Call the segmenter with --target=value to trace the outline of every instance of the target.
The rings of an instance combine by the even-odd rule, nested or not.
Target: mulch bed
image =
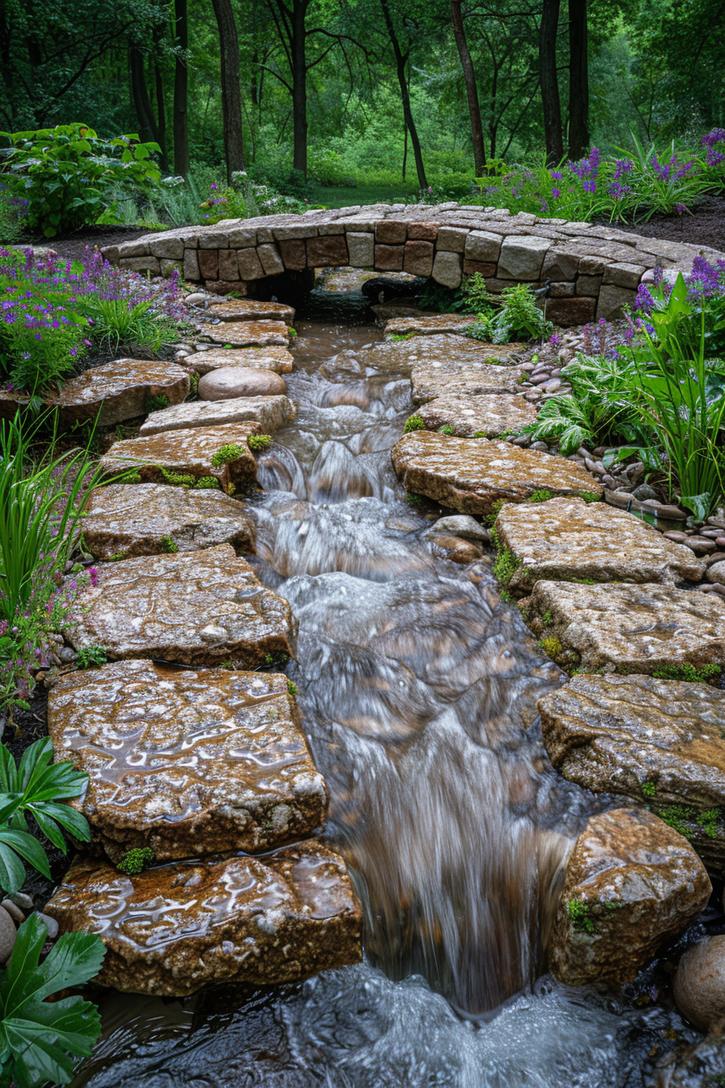
[[[691,214],[653,216],[649,221],[635,224],[611,224],[619,229],[649,237],[654,237],[681,243],[708,246],[725,251],[725,196],[716,195],[704,197],[693,210]]]

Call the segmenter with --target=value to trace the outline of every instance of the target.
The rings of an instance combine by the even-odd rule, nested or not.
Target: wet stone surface
[[[616,984],[632,980],[666,940],[677,935],[706,904],[712,889],[704,867],[687,840],[654,815],[644,810],[615,809],[592,817],[577,840],[567,863],[564,887],[555,921],[550,958],[551,972],[563,983],[579,986],[594,982]]]
[[[83,523],[84,545],[96,559],[104,560],[162,553],[166,551],[189,551],[226,543],[246,551],[252,550],[254,542],[254,524],[241,502],[214,490],[203,490],[149,483],[145,484],[110,484],[95,491],[91,497]]]
[[[266,663],[269,655],[290,654],[291,621],[288,603],[260,583],[250,565],[236,556],[231,545],[224,544],[198,551],[130,559],[100,566],[97,584],[80,591],[67,618],[66,636],[74,647],[101,646],[111,658],[145,657],[190,665],[226,663],[243,667],[255,667]]]
[[[553,765],[569,779],[592,791],[622,794],[650,808],[684,832],[711,871],[722,871],[725,861],[725,692],[705,684],[660,680],[648,676],[578,675],[567,685],[544,696],[538,702],[545,744]]]
[[[291,422],[295,415],[294,405],[285,394],[268,396],[243,396],[220,400],[207,400],[191,401],[151,413],[139,429],[142,436],[181,430],[188,428],[208,428],[230,423],[255,422],[260,432],[270,434]]]
[[[445,363],[435,360],[416,364],[411,369],[412,399],[418,404],[446,396],[454,396],[461,398],[492,394],[515,394],[520,392],[522,378],[525,372],[516,366],[503,366],[496,363],[481,364],[462,363],[455,361]]]
[[[256,482],[256,461],[247,441],[248,437],[259,432],[259,424],[251,421],[179,429],[116,442],[100,460],[100,468],[106,476],[114,477],[124,473],[135,473],[141,481],[197,486],[200,479],[202,486],[216,486],[229,493],[249,489]],[[223,463],[218,463],[221,450],[226,450]]]
[[[562,497],[524,507],[505,505],[497,516],[496,527],[502,546],[508,549],[519,564],[510,581],[511,590],[526,590],[538,579],[575,580],[585,578],[598,581],[667,582],[679,580],[699,581],[704,572],[704,565],[690,549],[666,539],[655,529],[633,515],[604,503],[585,503],[582,499]]]
[[[403,365],[429,364],[439,368],[459,368],[465,365],[475,366],[486,365],[512,365],[525,346],[517,343],[494,345],[460,335],[448,334],[432,334],[423,336],[412,336],[408,339],[400,341],[385,341],[384,344],[394,344],[396,357]]]
[[[559,640],[563,648],[575,652],[584,668],[631,673],[648,673],[663,666],[725,664],[725,602],[719,596],[654,584],[605,583],[598,585],[574,584],[543,580],[536,583],[526,603],[530,615],[538,617],[550,635]]]
[[[99,934],[107,949],[98,982],[127,992],[174,996],[190,994],[207,984],[228,982],[274,985],[301,979],[320,971],[360,960],[360,909],[341,857],[313,840],[260,859],[249,856],[197,862],[189,861],[153,868],[130,878],[109,865],[91,861],[74,863],[45,910],[59,922],[62,932],[79,929]]]
[[[475,316],[470,314],[462,314],[443,313],[429,315],[393,318],[386,323],[384,331],[386,336],[395,335],[420,335],[424,336],[439,333],[460,333],[475,321]]]
[[[202,375],[216,369],[232,367],[267,370],[277,373],[290,373],[294,368],[293,357],[286,347],[272,345],[265,348],[222,348],[200,351],[185,357],[182,364],[197,374]]]
[[[603,492],[600,484],[586,471],[567,459],[517,447],[506,442],[461,438],[429,432],[412,432],[402,438],[393,448],[392,457],[395,470],[405,487],[411,492],[425,496],[462,513],[480,515],[490,512],[494,504],[501,500],[523,502],[536,490],[546,488],[554,493],[565,494],[588,492],[599,495]]]
[[[451,427],[456,435],[467,436],[480,433],[488,437],[495,437],[509,431],[516,432],[536,418],[536,408],[521,395],[500,394],[464,396],[453,393],[439,397],[422,405],[417,413],[422,417],[428,429],[435,430],[442,426]]]
[[[203,323],[200,327],[201,336],[205,340],[222,345],[228,344],[237,347],[287,346],[289,339],[289,329],[283,321],[261,321],[224,321],[217,324]]]
[[[272,301],[260,301],[248,298],[241,299],[228,299],[222,302],[215,302],[208,306],[206,311],[211,318],[229,321],[275,320],[290,325],[294,322],[295,312],[294,308],[286,304]]]
[[[90,369],[64,383],[60,391],[49,399],[49,403],[60,408],[62,419],[67,423],[96,419],[100,410],[99,422],[104,426],[146,415],[150,398],[164,396],[169,404],[178,404],[188,395],[190,383],[188,374],[184,368],[174,363],[154,360],[121,359]]]
[[[157,861],[238,850],[253,852],[267,850],[313,834],[325,820],[327,801],[324,780],[313,765],[285,675],[212,669],[183,670],[160,667],[147,660],[118,662],[62,677],[49,693],[49,731],[57,761],[68,759],[89,776],[88,789],[79,805],[108,856],[117,861],[129,847],[151,847]]]

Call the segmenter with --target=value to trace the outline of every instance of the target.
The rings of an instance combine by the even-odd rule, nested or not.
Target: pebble
[[[443,533],[460,537],[467,540],[488,542],[490,538],[490,532],[471,516],[467,515],[451,515],[440,518],[425,532],[426,536],[432,533]]]
[[[48,939],[53,940],[58,936],[59,930],[59,924],[55,919],[41,912],[37,912],[37,916],[45,925],[48,931]]]
[[[612,475],[608,473],[605,473],[602,478],[602,483],[607,487],[615,487],[616,481]]]
[[[0,908],[0,963],[5,963],[9,958],[11,954],[15,943],[17,932],[15,922],[9,913],[4,909]]]
[[[548,372],[540,373],[542,372],[535,372],[530,375],[529,380],[532,385],[541,385],[549,380],[549,376]]]
[[[544,442],[539,440],[531,443],[531,448],[544,452],[548,452],[548,445]]]
[[[706,567],[719,562],[725,561],[725,551],[718,551],[704,557],[703,561]]]
[[[25,916],[23,912],[16,903],[14,903],[10,898],[6,898],[0,901],[0,906],[10,915],[18,926],[24,922]]]
[[[725,561],[720,561],[710,565],[707,569],[707,578],[713,583],[725,587]]]
[[[547,381],[542,387],[546,393],[557,393],[561,389],[562,383],[559,378],[554,378]]]
[[[186,296],[184,300],[186,304],[191,306],[198,305],[206,305],[209,296],[202,292],[195,292]]]
[[[531,440],[529,435],[521,435],[517,436],[513,436],[512,439],[513,444],[515,444],[520,447],[527,447],[531,445]]]
[[[668,530],[661,535],[665,538],[675,542],[684,542],[688,540],[688,534],[684,532],[675,530]]]
[[[69,664],[74,662],[76,657],[75,652],[72,648],[65,645],[59,648],[57,656],[63,664]]]
[[[676,1004],[682,1015],[699,1029],[708,1030],[725,1017],[725,935],[707,937],[687,950],[680,960],[674,979],[673,992]]]
[[[697,555],[705,555],[716,550],[715,542],[698,536],[688,537],[684,543]]]
[[[26,912],[34,910],[34,902],[32,898],[29,894],[22,892],[16,892],[9,897],[20,909]]]
[[[699,530],[699,534],[704,537],[709,538],[716,540],[721,536],[720,530],[716,528],[702,528]]]
[[[716,545],[719,547],[725,548],[725,535],[721,535],[716,538]]]
[[[633,494],[638,500],[642,501],[656,498],[657,492],[648,484],[644,483],[639,485],[634,489]]]

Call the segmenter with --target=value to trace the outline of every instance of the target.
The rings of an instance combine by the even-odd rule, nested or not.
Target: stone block
[[[464,252],[467,260],[486,262],[497,262],[500,254],[502,240],[500,234],[482,230],[474,230],[469,232],[466,239]]]
[[[374,246],[374,234],[366,232],[352,232],[346,232],[347,243],[349,254],[349,262],[351,266],[372,269],[375,263]]]
[[[285,239],[278,242],[280,255],[286,270],[291,271],[301,271],[306,269],[307,265],[305,241],[297,239]]]
[[[198,250],[185,247],[183,262],[183,273],[184,279],[195,283],[201,279],[201,274],[198,257]]]
[[[58,392],[48,399],[49,403],[59,408],[61,417],[66,424],[97,420],[103,426],[110,426],[116,423],[145,416],[149,398],[163,396],[171,406],[180,403],[188,395],[190,383],[188,373],[179,365],[165,361],[122,358],[97,367],[90,368],[64,383]]]
[[[219,278],[218,273],[218,249],[202,249],[198,250],[198,260],[201,277],[206,280],[215,280]]]
[[[240,278],[247,281],[263,278],[265,273],[255,248],[239,249],[236,254],[238,262],[238,273]],[[220,277],[221,275],[221,264],[220,266]]]
[[[637,290],[636,289],[646,269],[641,265],[624,262],[615,262],[607,266],[604,273],[603,284],[608,285],[610,284]]]
[[[602,275],[581,274],[577,277],[576,284],[576,294],[579,296],[598,298],[602,282]]]
[[[438,231],[436,246],[437,250],[442,251],[460,253],[464,252],[466,241],[469,231],[465,229],[454,227],[441,226]]]
[[[237,251],[233,249],[223,249],[218,251],[218,274],[220,279],[230,282],[236,281],[239,277],[239,273]]]
[[[270,276],[284,273],[285,268],[277,246],[273,244],[262,244],[257,249],[257,254],[261,263],[265,276]]]
[[[382,271],[401,271],[403,267],[404,251],[403,245],[375,244],[375,269]]]
[[[121,267],[127,270],[140,273],[150,273],[154,275],[160,275],[160,264],[158,258],[151,256],[142,256],[138,257],[123,257],[120,261]]]
[[[183,272],[183,262],[169,259],[160,259],[160,273],[163,277],[168,278],[173,274],[177,274],[181,276]]]
[[[454,289],[460,286],[462,278],[462,256],[458,253],[443,251],[437,251],[433,265],[433,279],[447,287]]]
[[[433,267],[434,247],[432,242],[421,240],[415,240],[405,242],[403,270],[417,276],[429,277]]]
[[[493,262],[486,262],[464,259],[463,266],[463,274],[466,276],[478,273],[488,279],[495,276],[497,265]]]
[[[535,281],[540,279],[544,258],[552,244],[551,240],[532,236],[507,236],[503,241],[498,266],[498,277],[522,281]]]
[[[596,306],[596,299],[588,297],[571,297],[567,298],[548,298],[546,304],[546,317],[557,325],[564,326],[570,326],[588,323],[594,319]]]
[[[424,241],[435,242],[438,234],[438,225],[434,222],[413,222],[408,225],[407,235],[408,240],[415,241],[419,240]]]
[[[600,290],[597,309],[597,318],[613,318],[622,316],[624,308],[633,304],[635,296],[635,292],[629,289],[612,285],[603,285]]]
[[[407,235],[407,224],[401,221],[385,219],[377,222],[375,229],[375,240],[377,244],[392,245],[397,245],[405,242]]]
[[[554,247],[546,253],[541,272],[541,278],[545,280],[570,281],[575,280],[579,264],[579,257]]]
[[[149,243],[152,254],[158,257],[179,260],[183,259],[184,251],[184,242],[182,238],[176,237],[164,237],[163,235]]]
[[[348,251],[344,232],[310,239],[307,243],[307,263],[309,268],[344,266],[348,265]]]

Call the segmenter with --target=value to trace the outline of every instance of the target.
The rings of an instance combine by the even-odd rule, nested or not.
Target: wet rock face
[[[657,1067],[658,1074],[657,1088],[707,1088],[711,1085],[719,1087],[718,1078],[722,1084],[722,1071],[725,1066],[725,1028],[721,1027],[693,1045],[683,1047],[671,1052]]]
[[[470,314],[460,314],[443,313],[420,316],[402,317],[394,318],[387,322],[384,331],[386,336],[393,335],[427,335],[445,333],[460,333],[475,321],[475,316]]]
[[[105,475],[111,477],[130,472],[137,473],[142,482],[151,482],[194,485],[197,480],[204,478],[203,483],[217,481],[217,486],[227,493],[249,489],[256,481],[256,461],[247,441],[249,435],[259,433],[259,423],[249,421],[180,429],[115,442],[100,460],[100,467]],[[218,455],[225,447],[230,455],[220,464]]]
[[[243,395],[232,399],[192,401],[151,413],[140,429],[140,436],[144,436],[195,428],[209,428],[227,424],[252,422],[257,424],[257,428],[261,433],[270,434],[291,422],[295,415],[294,404],[285,396],[249,396]]]
[[[204,323],[201,328],[202,339],[221,345],[229,344],[235,347],[263,347],[276,345],[286,347],[289,340],[288,326],[283,321],[223,321],[218,324]]]
[[[609,583],[600,585],[573,584],[543,580],[536,583],[525,605],[560,642],[565,650],[574,651],[584,668],[633,673],[648,673],[663,666],[725,664],[725,602],[715,594],[705,594],[650,583],[641,585]]]
[[[553,764],[565,777],[592,791],[623,794],[655,811],[685,834],[712,872],[721,871],[725,863],[725,780],[725,692],[705,684],[658,680],[648,676],[578,675],[565,686],[542,697],[538,702],[545,744]]]
[[[290,373],[294,368],[293,356],[286,348],[278,346],[271,346],[264,348],[228,349],[224,348],[212,349],[194,353],[184,358],[183,364],[201,376],[216,369],[233,367],[266,370],[278,373]]]
[[[105,560],[157,554],[174,550],[190,551],[227,543],[247,552],[254,547],[254,523],[238,500],[213,490],[198,490],[149,483],[145,484],[111,484],[93,491],[83,523],[83,535],[86,548],[97,559]]]
[[[271,301],[263,301],[246,298],[241,299],[228,299],[222,302],[215,302],[208,306],[207,312],[210,317],[224,321],[249,321],[268,320],[281,321],[288,325],[293,323],[295,315],[295,309],[287,304]]]
[[[423,405],[418,411],[429,430],[436,430],[442,426],[451,427],[456,435],[463,436],[482,434],[488,437],[495,437],[507,431],[517,431],[536,418],[536,408],[521,395],[501,394],[464,396],[453,393],[441,396]]]
[[[500,500],[523,502],[537,489],[547,488],[554,493],[569,494],[589,491],[601,495],[601,485],[583,469],[567,459],[517,447],[506,442],[459,438],[430,432],[412,432],[401,439],[393,448],[392,457],[395,471],[408,490],[425,496],[462,513],[480,515],[490,512],[494,504]]]
[[[576,842],[567,865],[564,887],[556,917],[550,951],[550,970],[562,983],[579,986],[597,982],[617,985],[633,979],[666,940],[679,933],[706,904],[712,889],[703,864],[684,838],[652,814],[641,810],[617,809],[592,817]]]
[[[511,364],[524,346],[516,343],[495,345],[475,340],[461,335],[436,333],[423,336],[413,336],[404,341],[394,342],[396,359],[401,361],[403,365],[432,364],[438,369],[454,367]]]
[[[494,362],[475,364],[453,361],[445,363],[435,360],[414,365],[411,372],[412,396],[414,403],[419,404],[445,396],[455,396],[462,398],[492,394],[515,393],[519,391],[522,378],[525,372],[518,367],[498,365]]]
[[[704,939],[686,951],[679,962],[674,983],[674,998],[680,1013],[695,1026],[705,1031],[715,1028],[720,1023],[725,1023],[725,935],[716,935]]]
[[[287,385],[283,377],[273,371],[267,370],[231,366],[216,369],[203,376],[199,382],[198,395],[201,400],[210,401],[224,400],[229,398],[283,395],[287,393]]]
[[[225,544],[199,551],[129,559],[100,567],[97,586],[81,590],[68,616],[65,634],[74,647],[102,646],[111,658],[147,657],[190,665],[202,665],[226,662],[250,669],[265,663],[269,654],[290,654],[291,620],[289,606],[281,597],[262,586],[249,564],[235,555],[232,546]]]
[[[104,426],[145,415],[149,399],[164,396],[169,404],[178,404],[188,395],[190,384],[187,371],[177,364],[160,361],[122,358],[88,370],[64,383],[60,391],[52,397],[52,404],[59,407],[63,421],[67,423],[96,419],[100,411],[99,422]]]
[[[248,856],[198,862],[190,861],[151,869],[135,877],[126,876],[108,865],[90,861],[74,863],[45,909],[64,931],[79,929],[99,934],[106,947],[106,957],[98,981],[123,991],[168,996],[185,996],[208,984],[229,982],[272,985],[299,980],[319,971],[360,961],[360,912],[344,863],[338,856],[314,840],[261,859]]]
[[[569,579],[585,578],[601,581],[666,582],[678,580],[698,581],[704,573],[704,565],[689,548],[666,539],[656,530],[633,515],[603,503],[586,503],[581,499],[563,497],[524,507],[513,505],[504,506],[497,517],[496,529],[502,544],[511,551],[519,565],[510,582],[512,590],[525,590],[539,579]]]
[[[238,850],[253,852],[268,850],[314,833],[324,821],[327,807],[325,786],[311,759],[285,675],[217,669],[182,670],[159,667],[147,660],[116,662],[94,670],[66,674],[52,689],[49,700],[49,730],[57,761],[68,759],[89,775],[88,789],[79,805],[108,856],[117,861],[128,848],[149,846],[157,861]]]

